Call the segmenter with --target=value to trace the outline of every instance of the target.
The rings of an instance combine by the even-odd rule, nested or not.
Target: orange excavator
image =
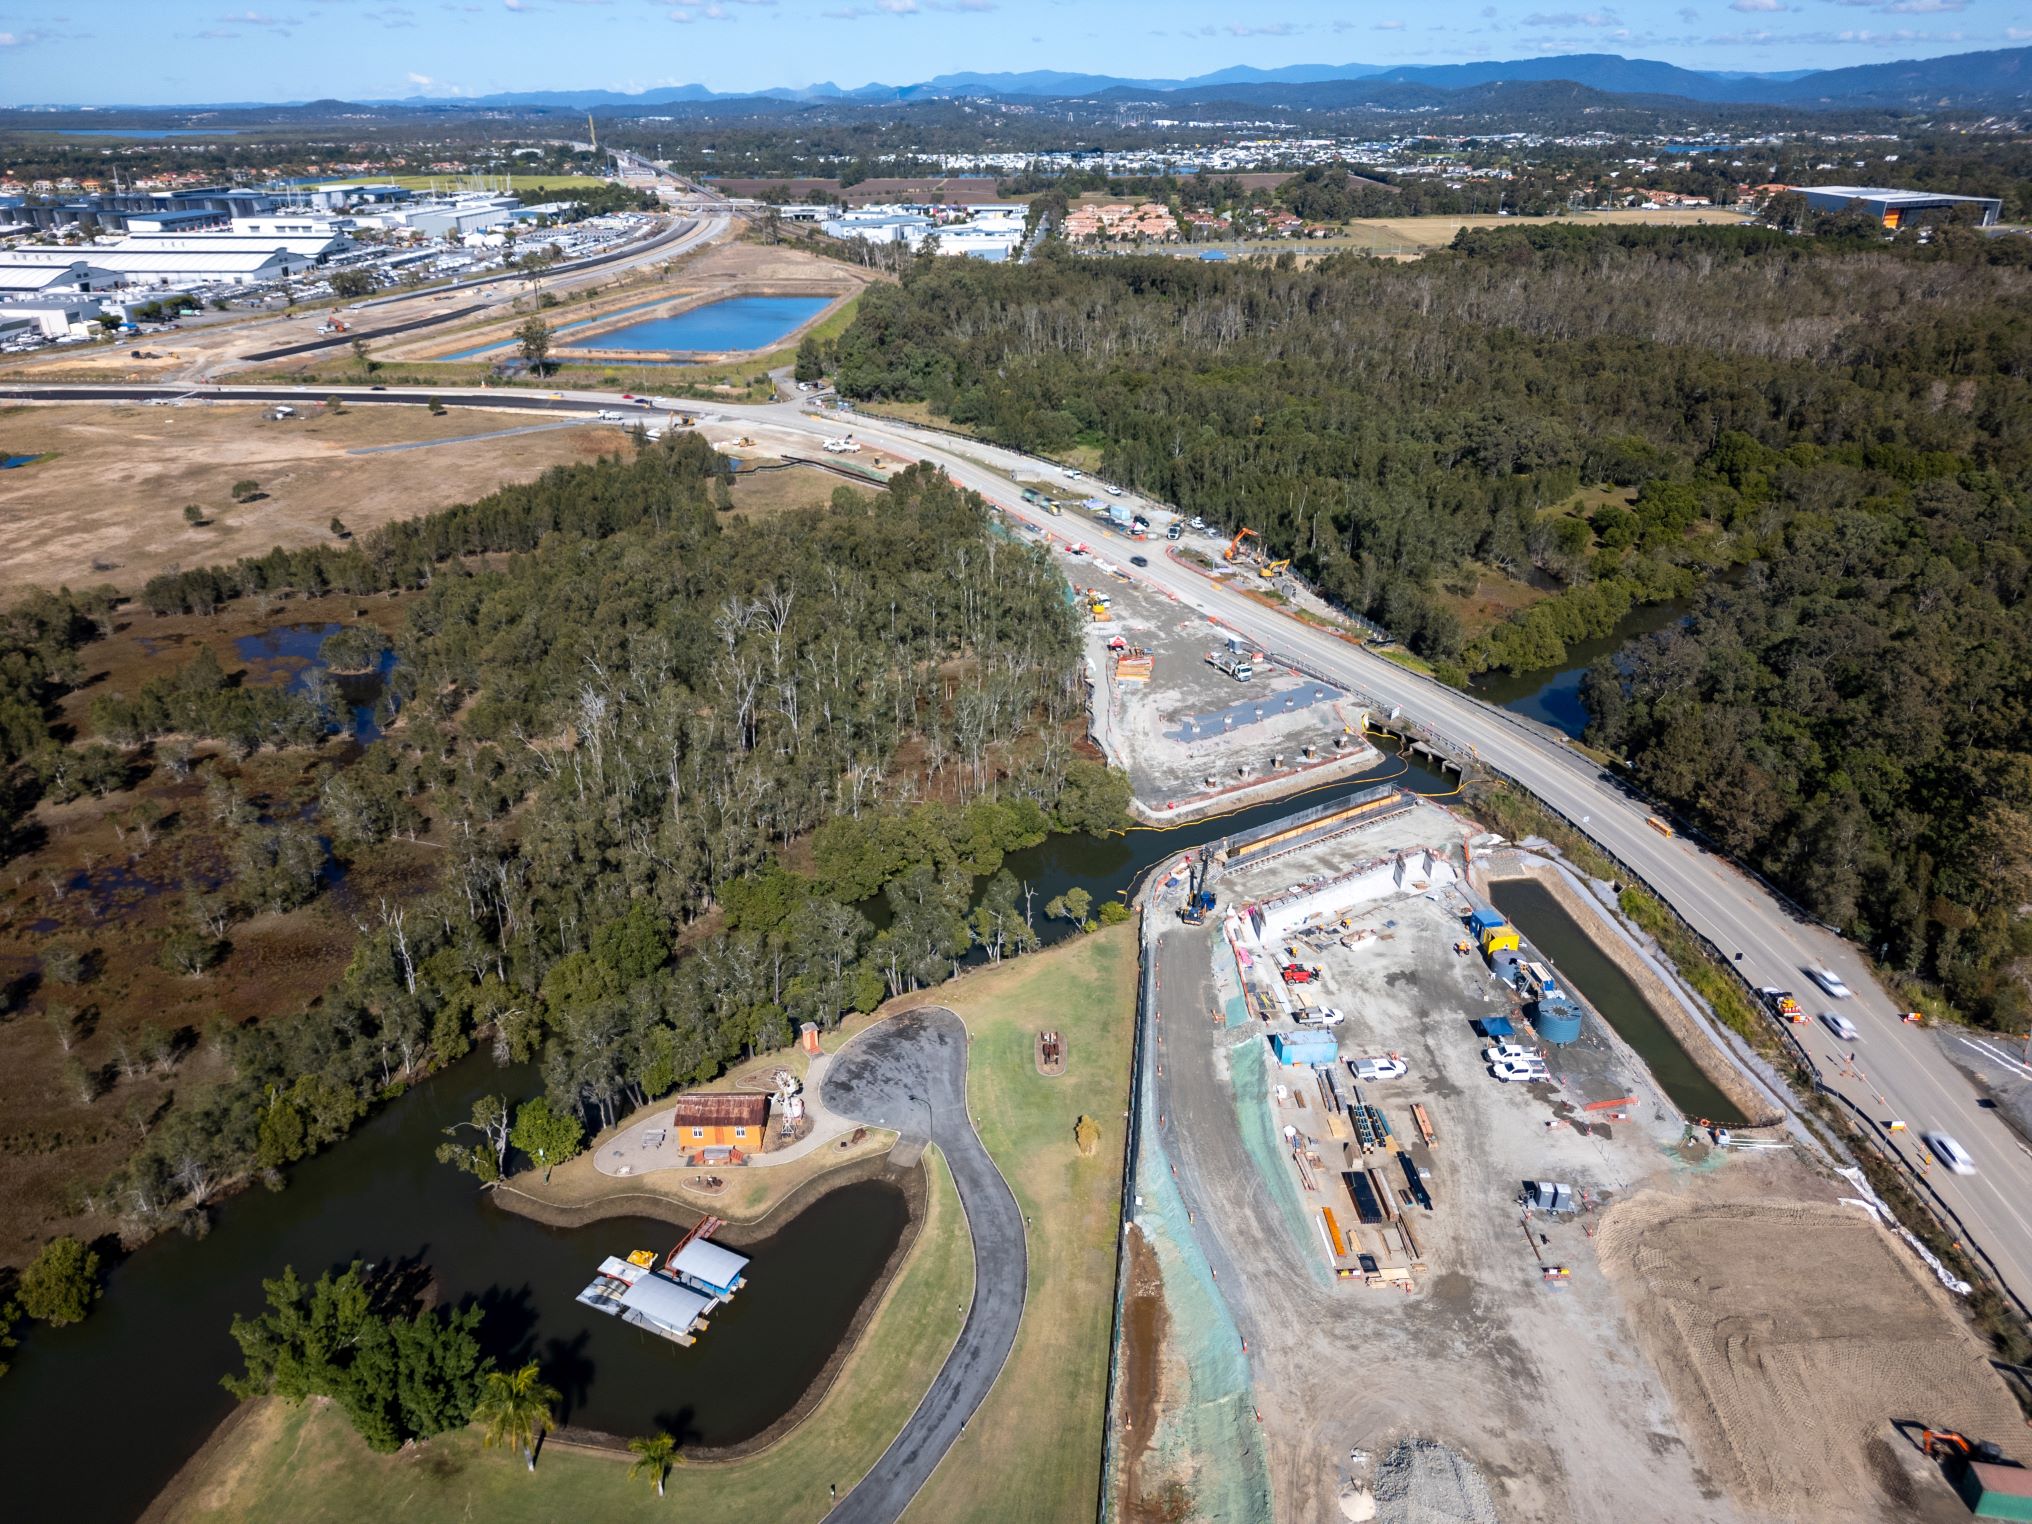
[[[1977,1519],[2032,1519],[2032,1471],[2003,1456],[1995,1443],[1973,1440],[1959,1432],[1924,1429],[1920,1446],[1928,1457],[1943,1460],[1943,1474]]]
[[[1253,528],[1244,527],[1236,535],[1223,552],[1223,560],[1228,561],[1233,561],[1242,547],[1244,540],[1248,538],[1261,538]]]

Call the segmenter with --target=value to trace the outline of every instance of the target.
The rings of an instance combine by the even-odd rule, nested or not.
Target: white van
[[[1855,1024],[1848,1018],[1833,1012],[1822,1012],[1819,1019],[1836,1037],[1845,1042],[1856,1042],[1860,1036]]]

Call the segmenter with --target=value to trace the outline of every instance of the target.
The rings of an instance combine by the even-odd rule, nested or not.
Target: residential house
[[[680,1147],[693,1153],[715,1148],[759,1151],[764,1143],[769,1097],[763,1093],[709,1092],[680,1096],[676,1101],[673,1119],[673,1137]]]

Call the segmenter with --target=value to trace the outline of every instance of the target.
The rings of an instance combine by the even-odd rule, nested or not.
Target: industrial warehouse
[[[1123,1437],[1128,1497],[1159,1496],[1192,1457],[1201,1505],[1226,1517],[1267,1517],[1271,1496],[1302,1517],[1378,1518],[1386,1495],[1433,1519],[1736,1518],[1713,1481],[1784,1514],[1796,1497],[1866,1495],[1874,1422],[1853,1412],[1929,1411],[1973,1432],[1997,1432],[2011,1406],[1918,1260],[1883,1230],[1858,1186],[1830,1190],[1755,1062],[1710,1029],[1668,965],[1547,844],[1506,842],[1458,810],[1384,783],[1225,838],[1175,860],[1146,898],[1147,1025],[1132,1229],[1161,1273],[1164,1335],[1153,1347],[1128,1337],[1124,1382],[1157,1386],[1154,1421]],[[1837,1325],[1803,1314],[1779,1265],[1798,1258],[1843,1274],[1857,1315]],[[1802,1373],[1786,1412],[1739,1402],[1748,1365],[1776,1359]],[[1752,1306],[1764,1320],[1754,1349],[1730,1341],[1728,1322]],[[1587,1464],[1595,1453],[1648,1454],[1649,1464],[1626,1472]],[[1916,1455],[1896,1485],[1945,1487]],[[1515,1464],[1518,1434],[1536,1434],[1532,1464]]]

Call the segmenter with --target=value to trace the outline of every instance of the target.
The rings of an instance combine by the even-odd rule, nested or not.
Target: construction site
[[[1113,574],[1117,545],[1075,556],[1067,570],[1087,623],[1087,659],[1094,690],[1092,733],[1112,762],[1130,774],[1136,811],[1148,820],[1175,822],[1304,789],[1377,764],[1379,753],[1364,737],[1366,714],[1340,687],[1307,676],[1226,628],[1147,586]]]
[[[1484,862],[1512,850],[1460,813],[1383,785],[1185,854],[1147,895],[1145,1018],[1135,1182],[1112,1482],[1123,1517],[1493,1521],[1963,1518],[1971,1457],[1929,1457],[1925,1427],[2026,1448],[2018,1406],[1933,1273],[1796,1126],[1707,1126],[1681,1113],[1640,1058],[1489,900]]]

